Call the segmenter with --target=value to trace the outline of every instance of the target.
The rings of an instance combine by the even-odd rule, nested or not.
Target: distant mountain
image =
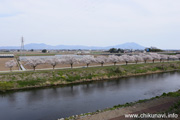
[[[59,45],[55,46],[49,45],[42,43],[39,44],[35,43],[27,44],[23,47],[26,49],[95,49],[93,50],[98,49],[96,50],[101,49],[107,49],[114,48],[129,49],[137,49],[141,50],[146,48],[145,47],[133,42],[131,43],[126,43],[118,45],[113,46],[101,47],[88,46],[76,45]],[[0,49],[20,49],[20,47],[16,46],[7,46],[3,47],[0,47]]]
[[[131,43],[126,43],[114,46],[115,48],[128,49],[145,49],[145,47],[133,42]]]
[[[95,47],[91,46],[93,47],[88,46],[76,45],[60,45],[54,46],[48,45],[41,43],[43,44],[30,43],[32,44],[28,44],[24,46],[26,49],[105,49],[102,47]]]

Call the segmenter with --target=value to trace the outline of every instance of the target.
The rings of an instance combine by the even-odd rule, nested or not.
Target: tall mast
[[[23,56],[24,46],[24,39],[22,35],[21,42],[21,56]]]

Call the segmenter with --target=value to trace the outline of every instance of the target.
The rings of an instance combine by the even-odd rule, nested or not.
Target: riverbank
[[[174,120],[177,115],[180,117],[180,90],[176,92],[163,93],[161,96],[157,96],[150,99],[140,100],[136,102],[128,103],[127,103],[123,105],[117,105],[111,108],[109,108],[102,110],[98,110],[95,112],[89,113],[85,113],[80,115],[72,116],[64,119],[66,120],[98,120],[121,120],[128,119],[124,116],[131,118],[129,116],[129,114],[134,115],[139,115],[144,113],[155,114],[161,114],[165,115],[172,114],[177,114],[174,116]],[[172,115],[171,117],[173,118]],[[61,118],[63,119],[65,118]]]
[[[17,73],[4,73],[0,74],[0,91],[18,90],[21,89],[34,88],[50,86],[65,85],[79,83],[109,79],[110,79],[133,76],[150,74],[157,73],[173,71],[176,71],[180,69],[180,62],[175,61],[177,62],[163,63],[155,63],[139,64],[135,64],[116,66],[106,66],[102,67],[86,68],[66,69],[58,70],[38,71],[32,72],[32,71]]]

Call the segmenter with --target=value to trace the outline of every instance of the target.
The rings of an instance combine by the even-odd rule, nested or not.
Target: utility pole
[[[25,53],[23,53],[24,49],[24,39],[22,35],[21,42],[21,56],[25,55]]]

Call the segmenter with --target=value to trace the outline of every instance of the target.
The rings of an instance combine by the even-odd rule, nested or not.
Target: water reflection
[[[180,77],[180,72],[169,72],[171,73],[156,74],[125,78],[118,79],[112,80],[100,81],[89,83],[77,85],[73,85],[64,87],[57,87],[42,89],[37,89],[17,92],[4,94],[0,94],[0,119],[6,120],[13,118],[19,119],[26,118],[26,120],[37,119],[49,120],[50,119],[56,119],[62,117],[66,117],[71,115],[78,114],[91,111],[94,111],[98,109],[103,109],[107,107],[111,107],[117,104],[123,104],[127,102],[131,102],[136,101],[140,99],[145,99],[160,95],[164,92],[168,92],[178,90],[180,86],[180,82],[178,78]],[[8,116],[9,113],[12,116]]]

